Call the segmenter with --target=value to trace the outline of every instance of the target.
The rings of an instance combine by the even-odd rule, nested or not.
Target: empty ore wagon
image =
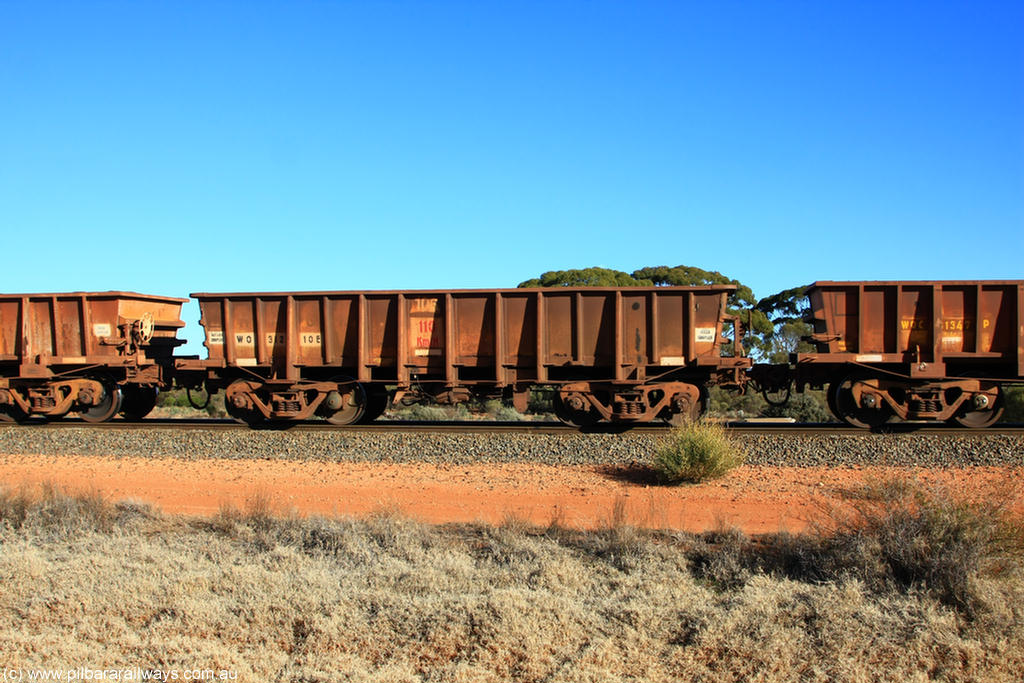
[[[742,356],[737,342],[723,340],[723,329],[737,322],[725,312],[730,286],[640,288],[568,288],[496,290],[193,294],[200,304],[209,359],[178,359],[177,381],[185,386],[226,391],[226,406],[234,417],[249,422],[300,420],[316,415],[341,425],[378,418],[390,399],[408,404],[423,399],[449,404],[476,398],[505,397],[524,410],[531,386],[554,386],[556,411],[564,421],[580,425],[602,422],[636,423],[660,419],[670,422],[691,419],[704,410],[709,384],[740,385],[751,362]]]
[[[135,420],[152,410],[159,388],[171,385],[174,348],[183,342],[175,337],[184,324],[179,317],[184,299],[125,292],[75,292],[48,294],[0,294],[0,421],[19,421],[35,415],[54,419],[76,410],[86,421],[103,422],[120,412]]]
[[[792,372],[798,387],[829,385],[827,396],[831,410],[839,418],[858,427],[874,427],[892,419],[946,421],[969,427],[986,427],[997,421],[1003,410],[1002,384],[1024,382],[1024,281],[856,282],[815,282],[808,290],[815,352],[797,354]]]

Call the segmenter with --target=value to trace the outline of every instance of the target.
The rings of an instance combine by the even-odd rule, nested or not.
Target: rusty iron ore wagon
[[[0,295],[0,421],[19,421],[34,416],[58,418],[73,410],[90,422],[106,421],[120,412],[130,419],[139,419],[153,409],[159,388],[169,387],[173,379],[173,349],[184,341],[176,339],[178,329],[184,326],[179,314],[186,299],[154,296],[129,292],[74,292],[70,293]]]
[[[602,422],[637,423],[659,419],[674,423],[695,418],[705,409],[708,385],[741,386],[751,362],[742,356],[738,340],[726,340],[722,329],[735,331],[736,320],[725,311],[733,285],[689,287],[508,289],[496,290],[312,292],[297,293],[193,293],[201,308],[208,359],[178,359],[175,379],[184,386],[224,392],[229,414],[252,424],[300,420],[319,416],[339,425],[371,420],[382,414],[389,400],[408,404],[424,399],[451,404],[475,398],[504,397],[524,411],[531,386],[553,386],[555,410],[564,421],[581,426]]]
[[[1024,381],[1024,281],[816,282],[808,288],[810,322],[814,329],[810,341],[817,347],[813,352],[794,354],[792,367],[776,376],[795,381],[797,389],[828,386],[827,400],[834,415],[855,427],[871,428],[893,420],[946,421],[968,427],[985,428],[998,420],[1003,410],[1002,384]],[[766,377],[779,370],[773,366],[759,366],[751,374],[763,384],[773,384]]]

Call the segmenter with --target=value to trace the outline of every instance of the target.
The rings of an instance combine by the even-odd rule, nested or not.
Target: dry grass
[[[548,528],[533,528],[511,515],[504,525],[426,526],[386,510],[363,521],[310,519],[276,515],[258,494],[241,510],[226,507],[211,521],[160,516],[138,505],[112,505],[96,495],[72,496],[52,489],[0,495],[0,648],[7,666],[153,666],[236,670],[243,681],[528,681],[681,680],[726,681],[1017,680],[1024,667],[1024,587],[1017,555],[1007,553],[994,573],[984,560],[974,567],[973,607],[970,613],[919,583],[867,580],[864,574],[837,570],[846,546],[828,536],[748,538],[731,528],[700,536],[636,530],[623,504],[610,511],[606,528],[587,533],[565,529],[556,518]],[[813,556],[820,565],[813,571],[801,564]]]
[[[980,579],[998,576],[1019,569],[1024,559],[1024,520],[1010,508],[1018,496],[1014,481],[976,491],[972,496],[957,495],[942,488],[929,488],[911,480],[888,479],[869,482],[858,490],[850,492],[848,505],[831,511],[824,519],[824,527],[818,534],[836,566],[855,573],[866,582],[929,591],[943,602],[971,615],[984,606],[978,595],[977,583]]]

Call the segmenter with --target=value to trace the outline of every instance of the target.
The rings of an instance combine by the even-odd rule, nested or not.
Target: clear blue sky
[[[818,279],[1024,278],[1024,2],[35,2],[0,2],[0,225],[5,240],[2,292],[128,289],[184,297],[191,291],[507,287],[547,270],[598,265],[628,271],[647,265],[693,265],[741,279],[761,296]]]

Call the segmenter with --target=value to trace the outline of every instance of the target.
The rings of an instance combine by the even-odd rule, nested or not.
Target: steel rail
[[[58,430],[62,429],[135,430],[163,429],[201,431],[223,431],[227,430],[308,432],[327,431],[342,433],[369,432],[478,433],[520,433],[553,434],[598,433],[645,434],[666,434],[670,428],[666,425],[639,425],[632,427],[600,427],[581,430],[558,422],[445,421],[441,422],[409,421],[378,421],[363,425],[339,426],[320,421],[301,422],[281,427],[269,427],[252,430],[249,426],[230,419],[186,419],[153,418],[135,422],[117,420],[101,423],[91,423],[78,419],[67,419],[50,422],[42,421],[23,424],[2,424],[0,429],[29,429]],[[784,434],[800,437],[823,435],[839,435],[854,436],[872,434],[867,430],[831,423],[727,422],[723,425],[735,433],[746,434]],[[1024,425],[1012,424],[981,429],[970,429],[953,426],[906,423],[897,423],[873,433],[916,435],[947,435],[951,436],[1024,435]]]

